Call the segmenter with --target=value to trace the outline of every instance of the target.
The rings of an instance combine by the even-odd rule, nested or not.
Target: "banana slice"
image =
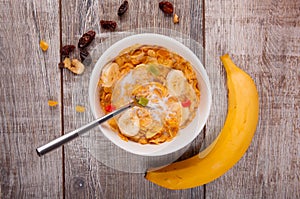
[[[72,61],[70,58],[66,57],[63,62],[64,63],[64,67],[68,69],[72,72],[79,75],[83,73],[85,68],[85,67],[80,61],[76,59],[72,59]]]
[[[163,129],[163,123],[162,125],[161,121],[153,120],[151,124],[150,123],[150,128],[148,128],[148,130],[145,135],[147,139],[149,139],[155,136],[156,134],[161,133],[161,132]]]
[[[188,107],[183,107],[182,110],[182,117],[180,125],[181,129],[183,127],[181,126],[185,126],[184,125],[189,118],[190,116],[190,111]]]
[[[185,86],[186,79],[182,71],[178,70],[171,70],[168,74],[166,80],[166,85],[171,95],[178,96],[179,96],[183,93]]]
[[[107,87],[111,87],[113,84],[118,78],[120,73],[119,69],[119,65],[116,63],[111,63],[104,67],[104,68],[102,72],[101,78],[102,84],[102,86]]]
[[[84,71],[85,67],[80,61],[76,59],[72,59],[71,64],[71,66],[73,67],[69,68],[73,73],[78,74],[82,74]]]
[[[123,134],[130,137],[134,136],[138,134],[140,129],[140,124],[139,119],[138,117],[135,109],[130,109],[128,110],[122,114],[118,120],[118,124],[119,128],[122,133]]]

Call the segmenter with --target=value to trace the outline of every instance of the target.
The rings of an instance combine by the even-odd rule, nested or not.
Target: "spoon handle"
[[[93,128],[98,125],[108,120],[122,112],[134,106],[136,104],[132,103],[129,103],[129,104],[122,107],[114,111],[85,125],[75,130],[61,136],[55,139],[44,145],[37,148],[36,151],[39,156],[41,156],[49,152],[54,149],[55,149],[72,140],[82,134]]]

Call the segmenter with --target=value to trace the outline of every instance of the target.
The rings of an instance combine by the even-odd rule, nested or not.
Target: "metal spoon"
[[[143,106],[138,103],[136,99],[130,103],[114,111],[85,125],[75,130],[61,136],[55,139],[44,145],[37,148],[36,151],[39,156],[41,156],[51,151],[51,150],[55,149],[72,140],[96,126],[108,120],[126,110],[132,107],[137,106]]]

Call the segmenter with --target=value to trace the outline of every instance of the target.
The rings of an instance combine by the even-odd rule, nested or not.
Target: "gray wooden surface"
[[[173,24],[172,17],[165,16],[158,8],[158,1],[129,1],[129,11],[120,20],[116,14],[121,1],[92,1],[72,1],[68,0],[52,1],[25,0],[21,1],[0,0],[0,149],[0,198],[224,198],[300,198],[300,135],[299,122],[300,48],[300,1],[294,0],[278,1],[206,0],[174,1],[175,11],[180,17],[180,24]],[[250,147],[244,157],[227,173],[213,182],[203,186],[181,191],[172,191],[159,187],[144,179],[142,174],[135,174],[117,171],[97,161],[88,151],[83,139],[78,139],[66,145],[63,149],[59,149],[39,158],[34,151],[36,147],[93,119],[88,103],[87,88],[92,67],[88,67],[82,76],[76,76],[66,70],[60,70],[57,66],[60,60],[60,46],[67,44],[77,44],[79,37],[86,31],[92,29],[96,31],[97,35],[92,47],[108,36],[109,32],[100,28],[99,23],[101,19],[118,21],[117,34],[128,30],[151,27],[172,29],[187,35],[204,46],[210,59],[207,68],[213,82],[213,88],[215,104],[204,132],[194,142],[182,159],[192,155],[211,142],[224,121],[227,103],[226,98],[225,74],[218,57],[225,53],[229,53],[237,65],[249,73],[257,84],[260,98],[260,118],[256,134]],[[47,52],[42,52],[38,45],[41,38],[51,44]],[[50,98],[59,102],[58,107],[49,107],[47,103]],[[87,108],[83,114],[75,111],[75,105],[81,105]],[[79,56],[77,51],[72,56]]]

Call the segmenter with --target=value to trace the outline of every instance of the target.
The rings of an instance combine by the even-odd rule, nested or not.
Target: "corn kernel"
[[[43,40],[41,40],[40,43],[40,48],[44,51],[46,51],[48,48],[49,47],[48,43],[47,43]]]

